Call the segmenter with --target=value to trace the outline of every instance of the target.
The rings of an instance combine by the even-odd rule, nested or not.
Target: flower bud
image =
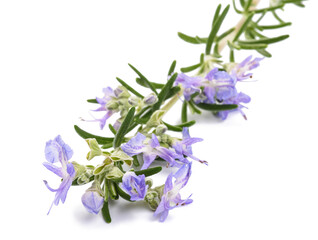
[[[87,211],[91,213],[98,214],[101,209],[103,206],[104,202],[104,198],[102,195],[102,193],[99,185],[98,185],[94,182],[92,186],[83,194],[82,199],[81,199],[84,206],[87,210]]]
[[[163,124],[161,124],[157,126],[156,131],[156,135],[160,135],[164,134],[167,130],[167,127]]]
[[[118,101],[116,99],[112,99],[114,100],[109,100],[111,101],[107,102],[106,107],[108,110],[117,110],[119,106]]]
[[[150,190],[152,191],[148,191],[148,193],[146,195],[144,200],[147,202],[150,209],[155,211],[157,208],[160,202],[159,195],[156,191]]]
[[[133,106],[138,106],[138,105],[140,102],[140,98],[139,98],[135,96],[130,96],[128,99],[128,103]]]
[[[158,100],[157,95],[153,93],[150,94],[143,99],[143,102],[147,105],[149,106],[155,104]]]
[[[129,98],[130,96],[130,95],[127,89],[123,86],[118,86],[120,87],[117,87],[114,91],[116,97],[121,98]]]

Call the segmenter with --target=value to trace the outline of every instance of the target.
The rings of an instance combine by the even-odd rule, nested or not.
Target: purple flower
[[[98,214],[101,209],[102,209],[104,202],[104,197],[102,197],[100,193],[94,188],[94,183],[91,189],[90,187],[84,194],[83,194],[81,199],[82,201],[82,203],[87,210],[87,211],[91,213]]]
[[[183,73],[180,73],[175,81],[175,85],[181,84],[184,89],[184,93],[183,91],[184,96],[187,101],[190,100],[191,95],[195,93],[195,92],[199,92],[201,91],[200,88],[202,85],[202,81],[204,80],[200,77],[190,77]]]
[[[54,200],[49,210],[48,215],[54,203],[57,206],[60,200],[64,203],[69,189],[72,184],[72,181],[75,175],[75,170],[73,164],[68,162],[72,156],[73,152],[71,148],[66,144],[62,140],[61,136],[57,136],[54,140],[51,140],[46,143],[45,152],[45,157],[48,162],[44,162],[43,164],[46,168],[54,173],[62,179],[60,186],[56,189],[51,188],[45,179],[44,182],[48,189],[53,192],[56,192]],[[61,168],[53,164],[58,162],[61,164]]]
[[[241,81],[252,77],[253,74],[251,73],[246,73],[246,72],[251,70],[254,69],[259,66],[259,62],[264,59],[262,58],[254,58],[252,61],[252,56],[250,56],[248,57],[240,63],[235,66],[232,70],[231,74],[237,81]]]
[[[214,68],[206,75],[206,79],[209,80],[204,82],[204,93],[208,99],[207,103],[215,103],[217,99],[220,102],[232,96],[236,93],[235,85],[235,81],[227,72],[223,71],[219,71],[219,69],[218,68]]]
[[[160,144],[155,134],[152,134],[152,139],[146,144],[144,144],[145,139],[146,141],[146,136],[138,132],[136,136],[130,139],[127,143],[122,145],[121,147],[122,149],[127,155],[132,156],[137,155],[142,153],[143,157],[144,163],[141,169],[147,169],[150,165],[155,159],[158,156],[166,161],[173,166],[177,164],[175,161],[176,155],[173,151],[164,147],[160,146]]]
[[[188,127],[184,127],[182,132],[183,136],[183,137],[182,141],[178,141],[173,144],[173,147],[178,155],[179,155],[179,160],[184,162],[186,163],[190,162],[184,157],[184,155],[191,158],[192,159],[200,162],[205,164],[206,165],[208,164],[207,161],[201,160],[194,156],[193,157],[192,149],[191,145],[195,143],[203,141],[203,139],[199,138],[191,138],[190,136]]]
[[[233,110],[223,111],[218,112],[218,116],[221,117],[222,120],[225,120],[230,112],[235,111],[239,111],[245,119],[247,119],[245,114],[242,110],[242,108],[246,108],[245,106],[240,103],[249,103],[251,100],[251,98],[247,95],[241,92],[223,102],[225,104],[237,104],[238,106],[238,108]]]
[[[135,201],[139,201],[144,199],[147,192],[148,187],[145,182],[145,175],[141,175],[137,176],[134,172],[129,171],[125,173],[122,179],[122,186],[125,191],[131,196],[130,200]]]
[[[171,173],[168,177],[165,183],[163,194],[161,197],[161,200],[154,214],[155,216],[159,216],[159,220],[162,222],[165,221],[168,215],[169,211],[176,207],[181,206],[192,203],[193,201],[194,200],[190,199],[191,195],[186,199],[182,201],[179,191],[186,185],[191,174],[191,163],[192,165],[191,161],[190,163],[183,165],[175,174]],[[173,178],[176,178],[175,179],[174,183],[172,183]]]

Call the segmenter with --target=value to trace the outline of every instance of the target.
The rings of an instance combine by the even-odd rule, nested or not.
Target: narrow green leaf
[[[242,41],[238,41],[239,44],[249,45],[250,44],[269,44],[276,43],[280,41],[282,41],[288,38],[290,36],[288,35],[282,35],[282,36],[271,38],[262,39],[254,40]]]
[[[217,19],[218,19],[221,8],[221,6],[223,5],[219,4],[214,14],[214,15],[212,23],[212,27],[213,27]]]
[[[258,9],[251,11],[256,14],[257,14],[265,12],[268,12],[273,10],[282,8],[284,5],[285,4],[279,4],[279,5],[271,7],[266,8]]]
[[[208,40],[206,46],[206,52],[205,50],[206,55],[209,55],[211,51],[212,47],[212,45],[217,34],[222,24],[224,19],[228,12],[230,7],[230,5],[227,5],[227,6],[223,11],[222,13],[218,18],[213,26],[208,38]]]
[[[269,52],[264,49],[257,49],[256,51],[260,53],[262,55],[268,58],[272,57],[272,56]]]
[[[188,101],[184,100],[182,106],[181,119],[182,123],[184,123],[188,121],[187,118],[187,102]]]
[[[168,94],[172,87],[174,82],[178,75],[176,72],[174,75],[170,77],[168,81],[158,95],[158,101],[157,103],[153,105],[152,112],[154,112],[160,108],[163,102],[166,98],[167,94]]]
[[[112,132],[115,136],[117,132],[111,124],[108,125],[108,126],[111,132]]]
[[[212,111],[217,111],[232,110],[237,108],[239,106],[235,104],[226,104],[222,105],[216,104],[212,104],[198,103],[200,104],[196,104],[196,106],[202,109]]]
[[[240,0],[240,3],[242,7],[243,9],[246,3],[245,2],[245,1],[246,0]]]
[[[232,0],[233,7],[236,13],[241,14],[244,12],[242,11],[241,11],[237,8],[235,0]],[[240,0],[241,6],[244,7],[245,3],[245,1],[241,0]]]
[[[133,120],[134,119],[135,109],[133,106],[128,112],[125,118],[117,132],[115,138],[114,137],[113,147],[115,148],[119,147],[124,139],[124,135],[125,136],[127,131]]]
[[[111,218],[108,205],[108,201],[104,201],[104,202],[103,206],[101,210],[103,218],[104,219],[106,223],[111,223]]]
[[[168,76],[171,76],[172,74],[172,72],[173,74],[176,66],[176,60],[174,60],[171,65],[168,72]]]
[[[140,78],[136,78],[136,82],[140,85],[144,87],[149,88],[149,87],[146,82],[142,79]],[[162,89],[164,86],[164,84],[154,82],[150,82],[154,88],[158,89]]]
[[[190,121],[184,122],[178,125],[175,126],[177,127],[181,127],[181,128],[185,127],[189,127],[193,126],[196,122],[197,121],[194,120]]]
[[[235,62],[234,50],[232,49],[230,49],[230,62],[233,63]]]
[[[101,146],[102,149],[107,149],[113,147],[113,142],[110,142]]]
[[[165,98],[165,100],[166,100],[172,97],[180,91],[182,89],[178,86],[175,86],[171,88]]]
[[[126,82],[121,79],[117,77],[116,76],[117,81],[121,84],[129,91],[138,97],[143,99],[145,97],[142,95],[133,88],[126,83]]]
[[[257,28],[260,30],[265,30],[276,29],[281,28],[292,25],[292,23],[290,22],[284,22],[286,23],[282,23],[275,25],[257,25]]]
[[[92,103],[98,103],[96,99],[88,99],[87,102]]]
[[[110,195],[110,196],[113,200],[117,200],[119,197],[116,187],[114,182],[110,180],[106,180],[106,182],[107,182]]]
[[[137,74],[146,84],[154,93],[158,94],[155,88],[147,78],[138,71],[135,67],[130,64],[128,64]]]
[[[195,113],[200,114],[202,113],[195,105],[193,102],[194,101],[190,101],[189,100],[188,105],[190,109],[193,114]]]
[[[253,0],[247,0],[245,3],[244,7],[244,11],[247,12],[248,12],[249,9]]]
[[[130,200],[131,198],[131,196],[125,192],[125,191],[120,188],[118,184],[115,184],[116,189],[120,197],[130,202],[135,202]]]
[[[216,42],[217,41],[218,42],[230,34],[235,30],[235,27],[234,27],[230,29],[225,32],[218,37],[217,38]]]
[[[242,26],[236,34],[233,40],[233,42],[237,41],[238,40],[240,36],[246,28],[253,17],[253,13],[252,13],[248,15],[243,25]]]
[[[267,44],[239,44],[240,49],[263,49],[267,48]]]
[[[135,171],[136,176],[137,175],[141,175],[144,174],[145,176],[146,177],[151,176],[158,173],[162,170],[162,167],[161,166],[157,166],[157,167],[150,168],[142,170]]]
[[[199,42],[198,39],[196,37],[192,37],[187,35],[180,32],[178,32],[178,36],[183,40],[186,42],[194,44],[201,44],[200,40]]]
[[[284,23],[284,21],[280,18],[276,12],[277,11],[272,10],[274,11],[271,11],[273,15],[280,23]]]
[[[95,138],[98,143],[101,144],[106,144],[110,142],[113,142],[114,140],[114,138],[108,138],[95,135],[94,135],[83,130],[76,125],[74,125],[74,127],[75,131],[79,134],[78,135],[85,139],[91,138]]]
[[[182,130],[182,128],[180,127],[176,127],[178,126],[171,125],[163,121],[164,125],[166,125],[168,129],[168,130],[177,132],[181,132]]]
[[[186,73],[186,72],[190,72],[198,68],[203,64],[199,63],[198,64],[187,67],[181,68],[181,70],[180,68],[181,72]]]

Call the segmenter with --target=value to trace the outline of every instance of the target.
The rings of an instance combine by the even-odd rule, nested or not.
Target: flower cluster
[[[250,56],[242,62],[238,64],[228,64],[227,71],[223,69],[214,68],[204,77],[197,76],[193,77],[190,77],[183,73],[179,74],[175,82],[176,85],[181,85],[184,89],[184,97],[186,101],[193,101],[194,103],[223,104],[234,104],[238,105],[237,110],[241,113],[244,118],[247,118],[241,108],[245,108],[244,103],[249,103],[251,99],[249,96],[244,93],[237,91],[236,86],[237,83],[252,77],[252,73],[247,73],[251,70],[259,66],[259,63],[262,58],[256,58],[252,60],[252,56]],[[229,112],[234,110],[219,111],[218,114],[223,120],[227,118]]]
[[[60,136],[46,143],[45,153],[47,161],[44,166],[62,178],[62,182],[57,190],[50,188],[45,180],[45,183],[50,190],[57,192],[53,203],[57,205],[60,199],[64,203],[68,191],[71,185],[83,185],[93,181],[91,187],[86,190],[82,197],[82,201],[83,205],[89,213],[97,214],[107,206],[110,199],[117,199],[119,195],[125,199],[133,202],[138,201],[143,201],[147,202],[150,208],[155,211],[154,215],[159,217],[160,221],[164,221],[171,209],[191,203],[192,199],[181,200],[179,191],[185,186],[191,174],[191,167],[192,163],[188,158],[207,164],[208,163],[192,155],[192,144],[202,141],[202,138],[194,138],[190,137],[188,128],[184,126],[181,139],[173,137],[163,133],[159,135],[153,134],[143,134],[139,132],[118,148],[108,152],[101,149],[96,139],[85,139],[90,149],[86,159],[89,161],[98,156],[104,156],[104,161],[96,166],[88,165],[84,166],[75,162],[69,163],[68,161],[71,157],[73,152],[69,146],[63,142]],[[152,180],[145,177],[152,174],[155,168],[161,170],[161,167],[149,168],[155,160],[166,160],[167,166],[179,168],[176,172],[169,175],[164,185],[158,187],[152,188]],[[142,163],[141,169],[136,171],[131,168],[134,157],[137,161],[137,166]],[[53,163],[60,162],[62,166],[61,168],[56,167]],[[125,171],[121,165],[126,164],[130,169]],[[175,178],[174,184],[171,180]]]

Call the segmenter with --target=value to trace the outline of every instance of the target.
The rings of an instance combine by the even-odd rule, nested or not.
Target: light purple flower
[[[87,211],[91,213],[98,214],[99,212],[102,208],[104,203],[104,199],[99,192],[94,190],[95,189],[88,189],[82,196],[81,201],[82,199],[82,203],[87,210]]]
[[[186,185],[191,174],[191,163],[192,165],[191,161],[190,163],[183,165],[175,174],[171,173],[168,177],[165,183],[163,194],[161,197],[161,200],[154,214],[155,216],[159,216],[159,220],[162,222],[165,221],[168,215],[169,211],[176,207],[181,206],[192,203],[193,201],[194,200],[190,199],[191,195],[186,199],[182,201],[179,191]],[[175,179],[174,183],[172,183],[173,178],[176,178]]]
[[[235,85],[235,81],[227,72],[223,71],[219,71],[219,69],[217,68],[213,68],[206,76],[206,80],[203,85],[204,85],[204,93],[206,96],[208,100],[206,103],[212,103],[212,104],[216,103],[216,99],[220,102],[232,96],[236,93]]]
[[[203,141],[203,139],[201,138],[191,138],[190,136],[188,127],[184,127],[182,132],[183,136],[183,139],[180,141],[175,142],[172,147],[174,148],[176,152],[179,156],[179,160],[184,162],[186,163],[190,162],[184,157],[184,155],[191,158],[192,159],[200,162],[206,164],[204,165],[208,165],[207,161],[201,160],[194,156],[193,157],[192,149],[191,145],[195,143]]]
[[[252,77],[253,74],[251,73],[245,73],[247,72],[254,69],[259,66],[259,62],[265,58],[254,58],[252,61],[252,56],[250,56],[248,57],[240,63],[235,66],[232,70],[231,74],[237,81],[241,81]]]
[[[134,172],[129,171],[125,173],[122,179],[122,188],[131,196],[130,200],[135,201],[139,201],[144,199],[147,192],[148,186],[145,182],[145,175],[141,175],[137,176]]]
[[[143,157],[144,163],[141,169],[147,169],[150,165],[155,159],[158,156],[166,161],[173,166],[177,164],[175,161],[176,155],[177,157],[176,153],[171,150],[161,146],[155,134],[152,134],[152,137],[147,144],[144,144],[145,139],[146,141],[146,136],[138,132],[136,136],[130,139],[127,143],[122,145],[121,147],[122,149],[127,155],[132,156],[137,155],[142,153]]]
[[[204,80],[200,77],[190,77],[183,73],[180,73],[175,81],[175,85],[177,85],[181,84],[184,89],[184,93],[183,91],[184,96],[187,101],[190,100],[191,95],[195,93],[195,92],[199,92],[201,91],[200,87],[202,86],[202,81]]]
[[[51,140],[46,143],[45,152],[45,157],[48,162],[44,162],[43,164],[46,168],[54,173],[62,179],[60,186],[56,189],[51,188],[45,179],[44,182],[48,189],[53,192],[56,192],[54,200],[49,210],[48,215],[53,205],[53,204],[58,205],[60,200],[64,203],[69,189],[72,184],[72,181],[75,175],[75,170],[73,164],[68,162],[72,156],[73,152],[71,148],[62,140],[61,136],[58,135],[54,140]],[[58,163],[58,161],[61,165],[61,168],[53,164]]]
[[[247,95],[241,92],[230,98],[225,100],[223,103],[226,104],[237,104],[238,106],[238,108],[233,110],[223,111],[218,112],[218,116],[221,117],[222,120],[225,120],[230,112],[237,111],[239,111],[246,120],[247,118],[245,114],[242,110],[242,108],[246,108],[245,106],[240,103],[249,103],[251,100],[251,98]]]

